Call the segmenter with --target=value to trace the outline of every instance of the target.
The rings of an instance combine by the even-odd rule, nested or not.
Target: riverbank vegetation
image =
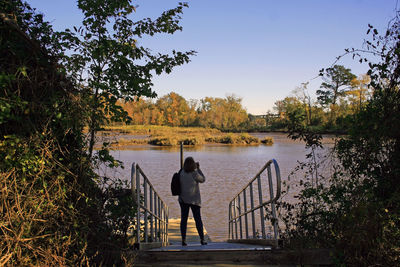
[[[147,126],[135,125],[128,125],[126,126],[107,126],[101,134],[106,136],[119,134],[137,136],[136,138],[131,138],[127,139],[126,137],[119,138],[111,143],[111,147],[117,147],[141,144],[147,144],[159,146],[176,146],[181,144],[188,146],[210,144],[243,145],[260,145],[258,144],[273,145],[273,137],[265,136],[262,140],[247,133],[225,133],[216,129],[197,127],[183,127],[155,126],[151,125]]]
[[[170,73],[173,67],[187,63],[194,51],[152,55],[145,47],[136,46],[136,39],[158,33],[172,33],[182,29],[179,23],[181,14],[187,5],[181,3],[175,8],[165,12],[156,20],[146,19],[134,22],[128,18],[136,8],[130,1],[116,1],[80,0],[76,2],[83,15],[82,26],[55,33],[49,23],[43,20],[43,16],[21,0],[0,1],[0,189],[0,266],[112,266],[133,265],[131,258],[127,257],[125,252],[134,246],[128,235],[128,229],[135,231],[136,206],[127,182],[98,175],[96,171],[101,164],[113,167],[121,166],[119,162],[112,158],[105,147],[93,152],[94,135],[107,120],[119,121],[125,119],[125,114],[115,103],[121,97],[126,99],[138,95],[152,96],[151,80],[152,74]],[[148,66],[137,65],[134,61],[147,58]],[[85,126],[88,130],[88,135],[84,131]]]
[[[275,102],[273,110],[262,115],[249,115],[242,105],[242,98],[234,95],[229,95],[224,98],[205,97],[199,100],[192,99],[188,100],[174,92],[168,94],[157,99],[138,97],[131,101],[124,101],[118,102],[130,118],[126,123],[130,125],[149,125],[214,128],[223,131],[245,132],[256,131],[283,131],[287,132],[295,114],[302,117],[302,123],[317,132],[322,133],[347,133],[352,117],[364,107],[372,95],[373,89],[370,85],[370,78],[369,74],[363,74],[358,77],[342,65],[335,65],[325,70],[321,70],[320,75],[323,81],[316,93],[318,99],[311,99],[308,87],[308,83],[304,83],[297,87],[291,95]]]
[[[310,126],[310,121],[306,124],[307,113],[300,113],[295,110],[288,114],[290,118],[289,130],[291,138],[304,140],[310,151],[307,157],[308,161],[301,163],[297,168],[305,171],[299,183],[292,183],[300,192],[296,194],[299,201],[295,204],[282,201],[279,205],[281,217],[286,227],[280,232],[288,247],[297,249],[310,248],[334,248],[333,262],[339,266],[400,266],[400,258],[400,111],[400,11],[390,23],[386,32],[382,35],[370,24],[368,32],[373,37],[366,41],[367,46],[366,50],[349,49],[348,53],[369,63],[369,89],[372,93],[370,97],[364,101],[360,100],[355,113],[348,117],[348,135],[339,138],[333,151],[327,156],[321,158],[317,151],[322,147],[321,138]],[[330,117],[332,123],[338,116],[338,106],[331,105]],[[366,59],[365,54],[379,55],[380,59],[379,63],[370,62]],[[328,165],[331,171],[329,175],[321,170]],[[285,192],[291,192],[288,183]],[[332,104],[336,101],[331,97]],[[295,172],[291,175],[301,175]]]
[[[321,71],[322,82],[317,101],[312,101],[307,92],[307,84],[301,85],[294,95],[276,103],[276,113],[260,117],[247,115],[239,97],[229,95],[224,99],[207,97],[199,101],[187,101],[174,92],[154,102],[141,96],[155,97],[151,81],[154,74],[169,73],[174,67],[188,62],[193,52],[174,52],[170,55],[152,54],[148,49],[139,46],[135,38],[158,33],[173,33],[182,29],[179,24],[180,16],[187,5],[183,4],[164,13],[156,20],[130,21],[129,16],[136,8],[128,1],[78,0],[78,6],[83,13],[83,26],[61,32],[54,32],[49,24],[27,4],[19,0],[0,2],[1,55],[0,68],[0,238],[0,266],[109,266],[132,265],[125,252],[133,248],[128,232],[136,215],[136,206],[127,182],[98,175],[95,171],[102,163],[115,168],[122,165],[110,155],[106,144],[95,152],[93,148],[96,134],[106,124],[110,130],[134,131],[152,136],[154,144],[184,142],[191,144],[204,142],[247,143],[270,142],[266,140],[256,141],[247,134],[228,134],[223,131],[284,129],[289,131],[292,138],[304,140],[311,153],[298,168],[306,171],[297,195],[298,203],[279,202],[280,217],[287,226],[281,233],[287,247],[298,249],[311,248],[333,248],[335,262],[342,266],[400,266],[400,256],[400,14],[392,21],[386,33],[381,35],[370,25],[372,39],[367,42],[367,52],[380,56],[380,63],[369,62],[368,76],[355,77],[350,70],[340,65],[335,65]],[[332,175],[324,176],[320,170],[322,163],[317,153],[321,146],[319,131],[344,131],[348,134],[338,140],[336,147],[326,160],[330,162]],[[365,61],[362,51],[354,49],[347,52]],[[175,126],[202,126],[207,128],[178,128],[182,135],[178,135]],[[139,66],[135,60],[148,63]],[[109,32],[111,22],[115,32]]]

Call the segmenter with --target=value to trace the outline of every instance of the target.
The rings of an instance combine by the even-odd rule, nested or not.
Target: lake
[[[245,146],[211,145],[184,148],[184,157],[191,156],[200,163],[200,167],[206,177],[206,182],[200,186],[202,201],[202,216],[204,224],[212,241],[223,241],[228,239],[228,206],[230,201],[264,165],[269,159],[276,159],[280,167],[282,180],[286,180],[298,161],[305,161],[306,150],[303,142],[288,139],[285,133],[253,133],[252,135],[261,138],[265,136],[273,137],[275,143],[271,146],[260,145],[256,146]],[[173,173],[179,170],[180,164],[179,158],[180,156],[179,147],[157,147],[144,145],[146,146],[134,146],[126,147],[122,150],[114,150],[111,154],[117,159],[124,163],[125,169],[112,170],[105,168],[101,169],[101,174],[106,174],[110,177],[120,177],[130,181],[130,168],[133,162],[138,163],[152,183],[156,190],[169,207],[169,218],[180,218],[180,210],[177,198],[171,195],[170,184]],[[324,137],[324,143],[327,147],[331,147],[333,142],[331,137]],[[301,179],[295,177],[291,180]]]

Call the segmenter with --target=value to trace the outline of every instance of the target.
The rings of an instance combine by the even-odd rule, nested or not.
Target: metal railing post
[[[235,238],[238,239],[238,234],[237,219],[237,199],[235,199],[234,202],[234,211],[233,209],[234,214],[235,232]]]
[[[136,194],[137,212],[137,228],[136,239],[137,237],[137,242],[139,245],[139,250],[140,248],[140,219],[141,215],[140,204],[140,174],[138,169],[137,168],[136,170]],[[139,166],[137,165],[136,165],[136,168]]]
[[[136,182],[135,179],[136,179],[135,174],[136,171],[135,162],[133,162],[131,168],[131,190],[134,197],[135,194],[136,185],[135,187]]]
[[[158,239],[158,220],[157,216],[158,212],[157,203],[157,195],[155,192],[154,197],[154,214],[156,215],[154,223],[155,223],[155,239],[153,240],[157,241]]]
[[[231,224],[232,226],[231,218],[232,220],[231,212],[232,208],[231,208],[232,206],[230,201],[229,205],[228,216],[228,237],[233,239],[233,234],[232,232],[234,231],[231,231]],[[232,233],[232,237],[231,235]]]
[[[145,180],[143,185],[144,197],[144,208],[145,206],[144,215],[144,241],[147,242],[148,242],[148,215],[147,208],[148,210],[147,193],[147,183]]]
[[[260,220],[261,224],[262,238],[264,239],[266,238],[265,225],[264,210],[262,206],[260,209]],[[263,202],[262,197],[262,192],[261,179],[259,174],[257,177],[258,186],[259,200],[260,205],[262,205]]]
[[[253,238],[256,238],[255,220],[254,207],[254,203],[253,190],[253,186],[251,182],[250,187],[250,200],[251,210],[252,224]]]
[[[167,216],[166,221],[166,226],[167,230],[165,232],[165,236],[166,234],[165,239],[165,241],[168,245],[168,233],[169,217],[169,209],[167,206],[167,212],[166,216],[167,214],[166,218]]]
[[[164,224],[163,220],[164,216],[164,210],[160,202],[160,219],[161,217],[160,224],[160,242],[163,242],[164,240]]]
[[[278,237],[278,224],[276,212],[276,207],[274,202],[272,200],[271,202],[271,208],[272,214],[274,221],[273,220],[274,233],[274,237],[277,241]],[[280,192],[280,172],[279,167],[275,160],[274,161],[274,165],[277,178],[277,194],[281,193]],[[273,186],[272,179],[271,170],[269,166],[268,171],[268,175],[270,176],[271,174],[270,185],[270,192],[271,198],[274,198]]]
[[[154,224],[153,226],[154,221],[153,216],[154,218],[153,214],[151,217],[150,215],[150,235],[152,242],[155,240],[154,237]],[[153,190],[150,186],[149,198],[150,202],[150,212],[153,213]]]
[[[242,230],[242,217],[240,216],[239,219],[239,223],[240,235],[240,239],[243,239]],[[242,215],[241,214],[241,203],[240,194],[238,197],[238,211],[239,215]]]
[[[162,236],[161,230],[162,232],[161,225],[161,205],[159,196],[157,196],[158,206],[158,216],[160,219],[158,221],[158,225],[159,233],[158,235],[159,241],[163,241],[161,240]]]
[[[265,163],[265,164],[261,169],[235,197],[229,202],[229,211],[228,215],[229,219],[228,232],[229,230],[229,236],[232,240],[239,239],[243,239],[243,215],[245,218],[245,229],[246,239],[252,239],[261,238],[257,235],[256,228],[256,221],[255,216],[256,211],[260,213],[261,235],[262,240],[267,238],[266,232],[265,213],[264,209],[271,203],[271,219],[274,229],[274,240],[277,247],[278,245],[278,226],[279,228],[276,212],[276,203],[281,194],[281,180],[279,167],[276,160],[272,159]],[[263,190],[261,176],[265,171],[267,171],[269,191],[270,196],[269,200],[263,201]],[[275,167],[276,177],[276,194],[274,197],[274,185],[272,181],[271,166],[273,163]],[[259,202],[257,206],[255,205],[254,186],[253,184],[257,179],[258,198]],[[251,212],[252,236],[250,234],[248,216]],[[248,188],[250,192],[249,203],[247,197]],[[243,212],[242,209],[242,192],[243,194]],[[238,234],[238,222],[239,224],[239,228],[240,234]],[[250,209],[248,209],[248,205],[250,205]]]
[[[166,211],[164,206],[163,208],[163,217],[162,215],[163,221],[163,243],[165,243],[166,239],[166,234],[165,236],[166,232]]]
[[[158,246],[163,246],[167,244],[168,238],[168,206],[163,202],[146,176],[141,169],[138,164],[133,164],[134,169],[131,173],[131,183],[133,183],[132,189],[134,188],[134,200],[137,204],[137,211],[136,222],[137,224],[135,233],[137,242],[135,244],[136,249],[141,249],[147,246],[149,242],[154,242],[159,241]],[[144,236],[140,236],[142,232]]]
[[[244,196],[244,204],[245,220],[245,225],[246,239],[250,238],[249,237],[248,224],[247,207],[246,190],[245,188],[243,192]]]

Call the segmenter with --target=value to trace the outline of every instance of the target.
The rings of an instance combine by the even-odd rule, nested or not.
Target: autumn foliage
[[[155,101],[151,99],[137,98],[133,101],[120,104],[132,119],[131,124],[140,125],[153,125],[176,126],[197,126],[215,128],[222,130],[227,130],[236,131],[242,129],[247,126],[248,120],[248,115],[241,103],[242,99],[234,95],[230,95],[225,98],[221,98],[205,97],[199,101],[195,100],[187,100],[176,93],[172,92],[167,95],[161,97]]]

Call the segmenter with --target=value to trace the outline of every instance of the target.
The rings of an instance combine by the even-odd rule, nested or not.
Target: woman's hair
[[[191,157],[187,157],[184,162],[183,168],[185,172],[193,172],[196,168],[197,167],[195,162],[193,158]]]

